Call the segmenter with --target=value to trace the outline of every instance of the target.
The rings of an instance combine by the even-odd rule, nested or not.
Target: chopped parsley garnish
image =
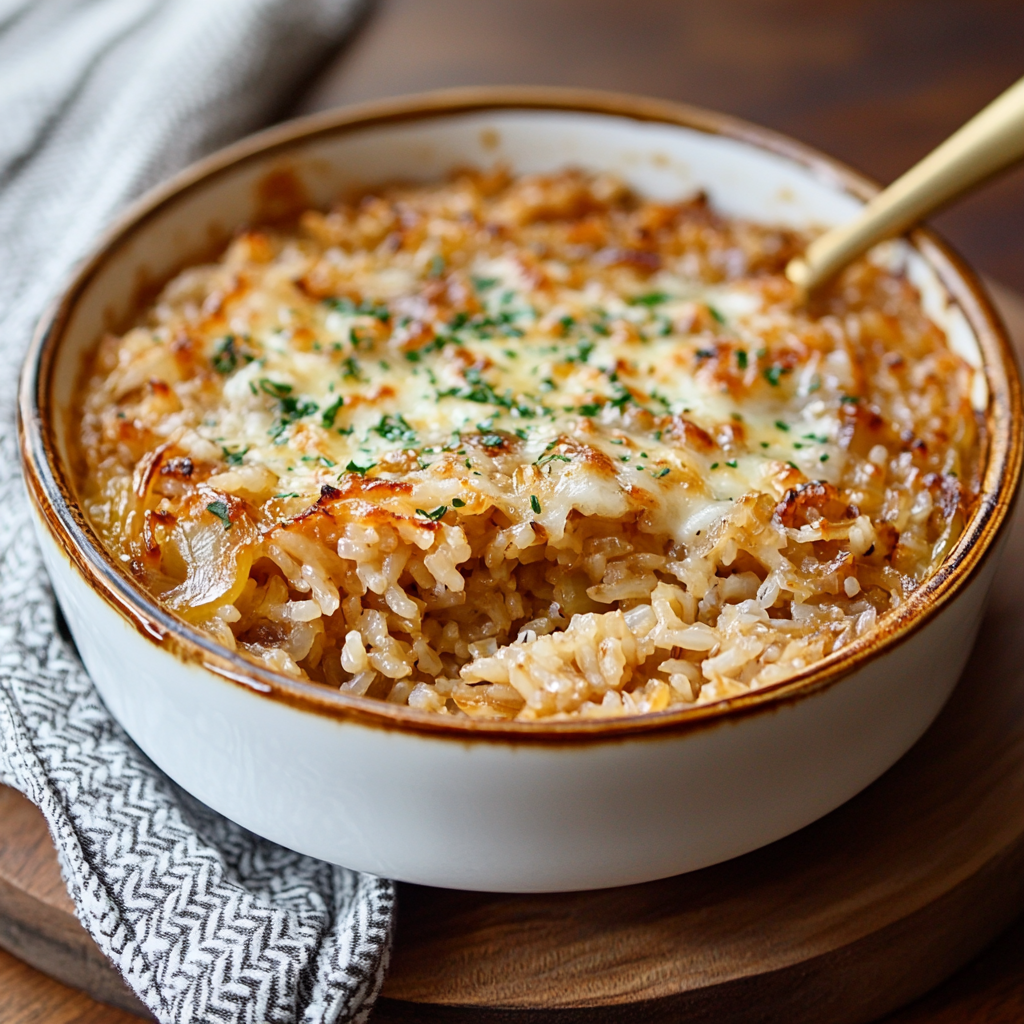
[[[725,318],[721,312],[713,306],[709,304],[707,307],[710,314],[718,323],[722,324],[726,323]]]
[[[782,431],[786,432],[790,432],[790,426],[783,421],[779,420],[776,420],[775,423],[776,428]]]
[[[321,455],[313,456],[301,456],[301,461],[308,463],[318,463],[328,468],[334,468],[337,464],[325,456]]]
[[[248,447],[238,451],[232,451],[226,447],[222,446],[222,451],[226,462],[230,465],[236,466],[243,464],[243,457],[249,449]]]
[[[322,426],[326,429],[330,429],[334,425],[336,417],[338,413],[344,405],[344,396],[339,396],[323,411],[321,419]]]
[[[791,368],[780,366],[776,364],[764,369],[763,375],[770,385],[774,386],[778,386],[783,375],[791,372]]]
[[[456,497],[452,499],[452,506],[456,508],[460,508],[465,507],[466,503],[463,499]]]
[[[349,339],[353,349],[359,349],[365,341],[366,347],[372,349],[373,345],[373,338],[364,338],[360,333],[356,327],[352,327],[349,332]]]
[[[481,292],[489,290],[499,283],[499,278],[489,278],[473,277],[472,280],[474,287]]]
[[[634,401],[632,394],[625,388],[621,385],[617,383],[615,396],[608,401],[608,404],[622,412],[626,404]]]
[[[661,469],[652,473],[655,478],[661,478],[667,475],[670,471],[670,467],[665,467]]]
[[[291,394],[293,389],[291,385],[273,381],[268,378],[261,378],[258,383],[260,391],[276,399],[280,399]]]
[[[275,498],[279,499],[296,498],[301,496],[296,492],[287,492],[274,495]]]
[[[561,329],[563,336],[567,335],[575,325],[575,318],[570,315],[565,315],[559,319],[558,324]]]
[[[480,441],[481,445],[489,448],[500,447],[504,444],[504,440],[500,435],[491,433],[481,434]]]
[[[216,372],[226,375],[233,372],[238,368],[240,361],[248,363],[253,361],[254,356],[243,350],[238,340],[234,334],[229,334],[217,341],[211,362]]]
[[[663,292],[653,292],[642,295],[632,297],[627,300],[629,305],[640,305],[650,307],[661,304],[669,300],[670,296]]]
[[[343,371],[341,376],[345,379],[360,381],[365,381],[361,374],[361,370],[359,362],[352,356],[348,356],[342,362]]]
[[[602,407],[600,404],[592,403],[580,405],[578,410],[580,414],[587,417],[598,415]]]
[[[530,502],[531,508],[535,514],[541,514],[542,509],[540,501],[536,495],[530,495]]]
[[[276,400],[278,405],[275,421],[268,433],[278,444],[286,429],[298,420],[316,413],[319,409],[318,403],[310,399],[302,400],[291,394],[293,390],[291,385],[273,381],[267,378],[261,378],[259,382],[260,390]]]
[[[330,308],[346,315],[354,316],[359,315],[371,316],[382,322],[387,322],[391,315],[387,306],[383,304],[378,304],[365,300],[357,304],[351,299],[347,297],[333,297],[324,299],[323,303]]]
[[[419,508],[415,510],[416,514],[434,522],[440,520],[448,512],[448,505],[441,505],[431,511],[427,511]]]
[[[715,462],[711,464],[710,469],[715,470],[719,468],[719,462]]]
[[[590,341],[581,341],[577,346],[575,351],[566,357],[566,361],[572,363],[586,363],[595,347],[594,343]]]
[[[232,523],[229,514],[229,509],[227,504],[223,501],[218,500],[207,505],[206,509],[222,522],[225,530],[231,529]]]
[[[520,415],[532,415],[533,411],[527,407],[515,405],[510,390],[503,395],[499,395],[489,383],[482,378],[478,370],[469,367],[464,375],[469,386],[448,389],[437,393],[438,399],[449,397],[455,397],[483,404],[491,404],[507,409],[515,407]]]
[[[375,467],[376,463],[371,463],[365,466],[358,465],[355,461],[350,460],[345,468],[346,472],[355,473],[362,476]]]
[[[727,460],[726,465],[732,468],[737,468],[738,464],[737,460],[733,459],[731,460]]]
[[[549,453],[551,454],[546,454],[537,459],[535,465],[541,466],[554,461],[570,462],[571,460],[568,456],[558,453]]]
[[[747,369],[748,365],[748,356],[745,350],[740,349],[736,351],[736,356],[738,368],[741,370]]]
[[[403,415],[399,413],[393,416],[389,414],[382,416],[380,420],[371,430],[387,440],[411,444],[416,442],[417,436],[412,427],[408,424]]]
[[[820,462],[824,463],[828,461],[830,456],[826,453],[820,456]]]
[[[446,262],[443,256],[439,255],[435,255],[430,260],[428,266],[428,277],[433,278],[439,278],[444,274],[446,267]]]
[[[859,396],[844,395],[840,397],[840,402],[846,404],[857,404],[860,400]]]

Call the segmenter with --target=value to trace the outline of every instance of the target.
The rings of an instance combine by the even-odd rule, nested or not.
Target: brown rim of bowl
[[[238,165],[286,151],[298,141],[381,125],[496,110],[559,110],[670,124],[731,138],[782,156],[809,169],[815,176],[863,200],[876,193],[880,186],[839,162],[785,136],[729,116],[666,101],[604,92],[537,87],[446,89],[310,115],[253,135],[198,161],[136,201],[102,237],[90,255],[74,270],[59,300],[42,318],[30,345],[20,384],[17,428],[29,492],[56,541],[94,589],[143,634],[184,661],[201,665],[221,677],[296,708],[384,729],[417,732],[459,740],[571,742],[672,734],[732,721],[748,714],[772,710],[827,688],[913,635],[964,588],[981,566],[1009,518],[1021,471],[1022,447],[1021,387],[1007,333],[975,274],[934,232],[920,227],[910,235],[913,244],[935,270],[947,292],[967,317],[981,347],[989,391],[987,419],[989,449],[979,504],[950,555],[901,608],[886,616],[880,626],[787,680],[750,693],[695,708],[619,718],[528,722],[458,719],[341,693],[316,683],[295,680],[262,667],[220,646],[211,637],[160,607],[108,554],[86,521],[56,453],[52,424],[42,414],[47,409],[55,353],[77,300],[111,250],[180,196]]]

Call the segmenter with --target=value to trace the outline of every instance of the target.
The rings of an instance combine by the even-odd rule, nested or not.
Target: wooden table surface
[[[1024,72],[1024,4],[1019,0],[750,0],[381,0],[359,33],[314,84],[297,109],[304,112],[354,101],[426,89],[469,84],[547,84],[584,86],[650,94],[720,109],[781,130],[835,155],[880,180],[890,181]],[[1024,925],[1021,921],[973,963],[928,996],[887,1019],[887,1024],[1016,1024],[1024,1020]],[[936,225],[978,269],[1024,293],[1024,170],[1018,170],[935,220]],[[101,1004],[48,979],[0,950],[0,1024],[126,1024],[139,1019]]]

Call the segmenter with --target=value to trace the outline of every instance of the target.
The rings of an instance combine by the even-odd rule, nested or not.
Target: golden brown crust
[[[224,641],[279,669],[366,694],[450,713],[528,717],[629,713],[713,699],[778,680],[856,636],[918,585],[955,541],[974,502],[983,438],[970,398],[975,373],[922,311],[916,289],[898,269],[862,260],[804,310],[781,271],[807,240],[795,232],[723,218],[700,196],[678,203],[646,202],[612,178],[573,171],[513,179],[499,171],[461,173],[439,186],[393,186],[281,224],[241,233],[218,264],[187,270],[166,287],[135,330],[100,341],[81,409],[81,487],[87,512],[104,541],[156,595]],[[267,197],[274,217],[296,216],[299,197],[285,190]]]

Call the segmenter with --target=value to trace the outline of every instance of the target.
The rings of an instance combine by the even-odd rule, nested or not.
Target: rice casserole
[[[810,236],[723,216],[700,194],[672,204],[644,199],[614,177],[575,170],[517,178],[499,169],[462,171],[435,185],[392,185],[348,197],[331,210],[241,232],[216,262],[181,271],[125,334],[104,336],[86,368],[75,422],[78,486],[87,518],[109,552],[150,594],[228,647],[292,677],[440,714],[526,720],[649,713],[717,701],[790,678],[872,628],[939,566],[963,530],[977,497],[986,436],[977,398],[983,372],[954,350],[897,259],[863,258],[805,306],[782,271]]]

